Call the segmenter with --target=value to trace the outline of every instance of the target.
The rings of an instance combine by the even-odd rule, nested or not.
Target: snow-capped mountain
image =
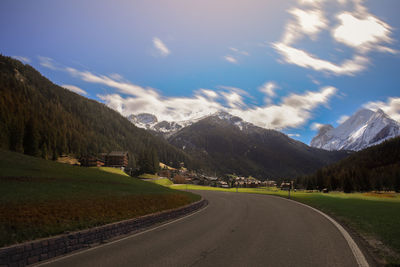
[[[167,137],[175,133],[181,129],[190,125],[205,117],[195,119],[176,122],[172,121],[158,121],[158,119],[155,115],[147,113],[141,113],[136,115],[133,114],[127,117],[135,126],[146,129],[147,130],[151,130],[161,134]]]
[[[147,113],[142,113],[135,115],[133,114],[127,117],[130,121],[138,127],[157,132],[162,134],[167,137],[190,125],[208,117],[214,117],[230,123],[236,126],[241,130],[246,129],[252,124],[244,121],[240,118],[223,111],[219,111],[213,114],[190,120],[180,121],[176,122],[172,121],[163,121],[159,122],[157,117],[155,115]]]
[[[312,140],[310,145],[313,147],[329,150],[353,150],[358,151],[370,146],[378,144],[386,140],[400,135],[400,123],[392,119],[381,110],[374,111],[367,109],[361,109],[344,122],[335,128],[330,125],[325,125],[321,127],[318,134]]]

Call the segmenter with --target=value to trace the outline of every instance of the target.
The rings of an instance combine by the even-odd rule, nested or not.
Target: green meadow
[[[147,181],[160,185],[165,186],[169,186],[173,185],[173,182],[171,181],[167,178],[160,178],[162,179],[157,179],[149,180]]]
[[[191,193],[175,190],[152,183],[145,182],[128,176],[120,170],[109,168],[88,168],[59,163],[8,151],[0,150],[0,247],[16,243],[106,224],[168,209],[179,207],[200,199],[200,197]]]
[[[340,192],[334,192],[326,193],[299,191],[295,192],[291,191],[291,199],[298,201],[316,208],[328,214],[360,234],[365,239],[376,248],[377,252],[381,258],[385,258],[386,262],[400,264],[400,194],[390,193],[354,193],[348,194]],[[288,191],[284,191],[273,188],[239,188],[238,193],[252,193],[273,195],[288,198]],[[236,192],[236,188],[227,189],[192,185],[187,185],[187,190],[211,190],[231,192]],[[186,185],[176,185],[170,187],[177,189],[186,190]],[[378,245],[381,241],[384,246]]]

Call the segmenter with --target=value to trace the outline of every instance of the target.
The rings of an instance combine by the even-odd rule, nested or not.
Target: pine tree
[[[36,127],[36,123],[34,119],[30,118],[27,123],[25,127],[23,143],[24,151],[25,154],[33,156],[37,156],[38,154],[38,135]]]

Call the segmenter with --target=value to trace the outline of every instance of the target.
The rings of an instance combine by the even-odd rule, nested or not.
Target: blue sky
[[[308,144],[316,132],[319,125],[329,123],[336,126],[339,121],[364,106],[375,109],[380,108],[400,122],[400,76],[398,72],[400,65],[400,19],[398,15],[400,2],[396,0],[368,1],[358,0],[248,0],[244,1],[218,0],[187,1],[183,0],[83,1],[57,1],[45,0],[28,1],[2,0],[0,4],[0,53],[20,59],[32,65],[52,81],[71,90],[104,103],[126,115],[144,112],[154,113],[161,120],[183,120],[200,117],[222,109],[262,127],[280,130]]]

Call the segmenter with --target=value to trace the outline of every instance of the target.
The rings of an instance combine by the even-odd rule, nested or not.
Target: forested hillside
[[[157,167],[159,160],[178,167],[179,162],[184,162],[188,166],[194,168],[193,163],[188,155],[171,145],[161,138],[155,137],[146,131],[135,126],[117,112],[98,102],[91,100],[69,91],[54,84],[29,65],[24,65],[20,61],[0,55],[0,147],[27,154],[47,158],[55,158],[64,153],[69,153],[78,156],[88,154],[94,154],[116,150],[124,150],[129,151],[131,156],[131,166],[138,164]]]
[[[397,137],[381,144],[358,152],[343,160],[334,164],[321,169],[312,175],[299,178],[297,182],[299,186],[309,189],[318,189],[327,188],[333,190],[342,190],[346,192],[358,191],[383,190],[394,190],[400,193],[400,137]]]
[[[180,148],[182,148],[194,158],[201,162],[205,162],[210,172],[224,174],[235,173],[239,175],[251,175],[263,180],[274,178],[286,179],[302,175],[312,173],[323,166],[333,163],[349,154],[345,151],[338,151],[332,152],[310,147],[298,141],[291,139],[286,135],[274,130],[269,130],[244,122],[242,128],[239,127],[235,124],[242,121],[237,116],[230,119],[222,119],[217,116],[211,116],[180,130],[169,138],[170,143]]]

